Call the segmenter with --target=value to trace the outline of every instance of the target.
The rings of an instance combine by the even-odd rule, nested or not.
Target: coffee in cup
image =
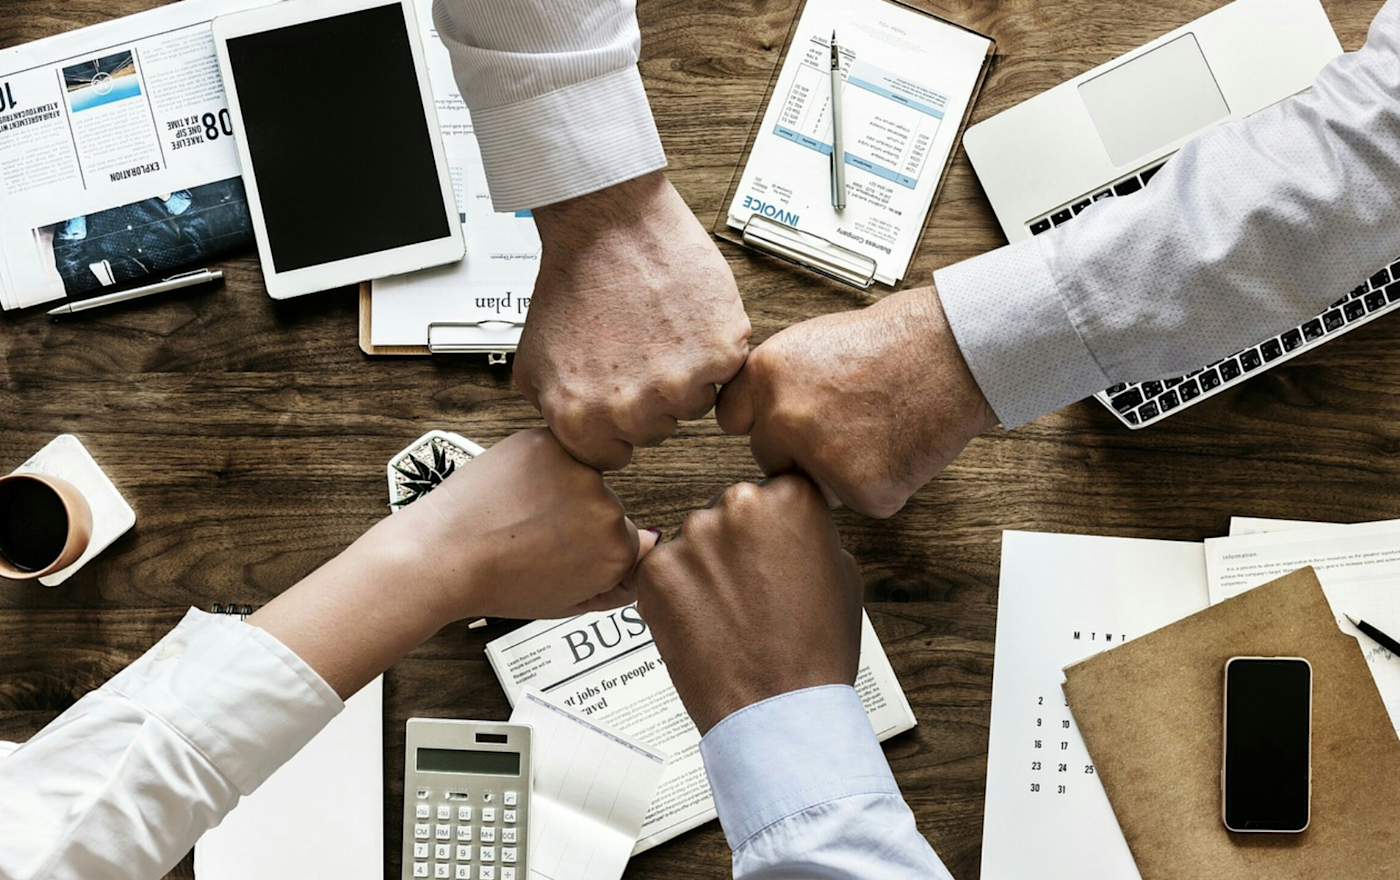
[[[87,548],[92,536],[92,513],[88,502],[77,488],[67,481],[50,475],[26,473],[0,477],[0,577],[15,579],[38,578],[60,571],[76,562]]]

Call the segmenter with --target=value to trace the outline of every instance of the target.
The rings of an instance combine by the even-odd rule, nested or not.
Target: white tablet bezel
[[[222,77],[236,133],[236,141],[267,291],[273,299],[284,299],[459,261],[465,254],[464,239],[426,67],[426,60],[411,0],[286,0],[273,5],[214,18],[212,28]],[[283,272],[276,271],[262,209],[262,202],[248,144],[242,135],[245,127],[226,43],[232,39],[384,6],[398,6],[404,19],[438,177],[449,233],[447,237]]]

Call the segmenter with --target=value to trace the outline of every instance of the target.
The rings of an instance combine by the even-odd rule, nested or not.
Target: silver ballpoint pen
[[[830,45],[830,68],[831,102],[833,134],[833,150],[831,160],[832,204],[838,211],[846,208],[846,192],[844,164],[844,151],[842,131],[841,92],[842,83],[840,63],[840,53],[834,29]]]
[[[47,314],[51,316],[66,315],[140,298],[176,289],[184,288],[222,279],[224,274],[218,270],[202,269],[173,276],[163,281],[129,290],[72,302],[51,310]]]

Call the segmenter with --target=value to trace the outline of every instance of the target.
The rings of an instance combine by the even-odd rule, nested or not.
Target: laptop
[[[965,130],[964,146],[1009,242],[1019,241],[1069,223],[1094,200],[1127,197],[1145,187],[1165,162],[1192,137],[1221,123],[1243,118],[1309,88],[1320,70],[1343,51],[1318,0],[1236,0],[1188,24]],[[1113,386],[1095,396],[1132,430],[1150,425],[1370,320],[1400,304],[1400,262],[1386,267],[1357,267],[1356,287],[1317,317],[1223,359],[1180,376]]]

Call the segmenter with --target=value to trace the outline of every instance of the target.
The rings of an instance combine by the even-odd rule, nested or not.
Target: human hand
[[[839,534],[817,489],[803,477],[788,475],[757,485],[742,482],[725,491],[710,507],[690,513],[677,537],[651,551],[628,580],[638,594],[638,609],[649,626],[681,700],[702,734],[733,712],[764,699],[800,689],[829,684],[854,684],[858,668],[861,630],[862,582],[855,560],[841,548]]]
[[[436,600],[444,622],[482,615],[517,618],[555,618],[627,604],[635,597],[619,583],[656,541],[655,533],[638,531],[598,472],[570,456],[547,429],[520,432],[494,445],[432,491],[380,524],[398,534],[422,557],[411,574]]]
[[[947,465],[972,438],[998,421],[961,355],[933,287],[896,293],[865,309],[818,317],[784,329],[754,349],[738,376],[721,390],[716,413],[720,426],[730,434],[749,434],[755,460],[767,475],[799,470],[811,477],[832,506],[840,503],[871,517],[889,517],[901,509],[910,496]]]
[[[633,447],[659,444],[674,431],[678,420],[702,418],[713,406],[718,385],[730,380],[745,362],[750,325],[730,270],[706,232],[663,174],[655,172],[579,198],[534,211],[543,244],[540,271],[515,359],[514,379],[521,392],[542,414],[560,442],[578,459],[601,469],[620,469],[630,461]]]

